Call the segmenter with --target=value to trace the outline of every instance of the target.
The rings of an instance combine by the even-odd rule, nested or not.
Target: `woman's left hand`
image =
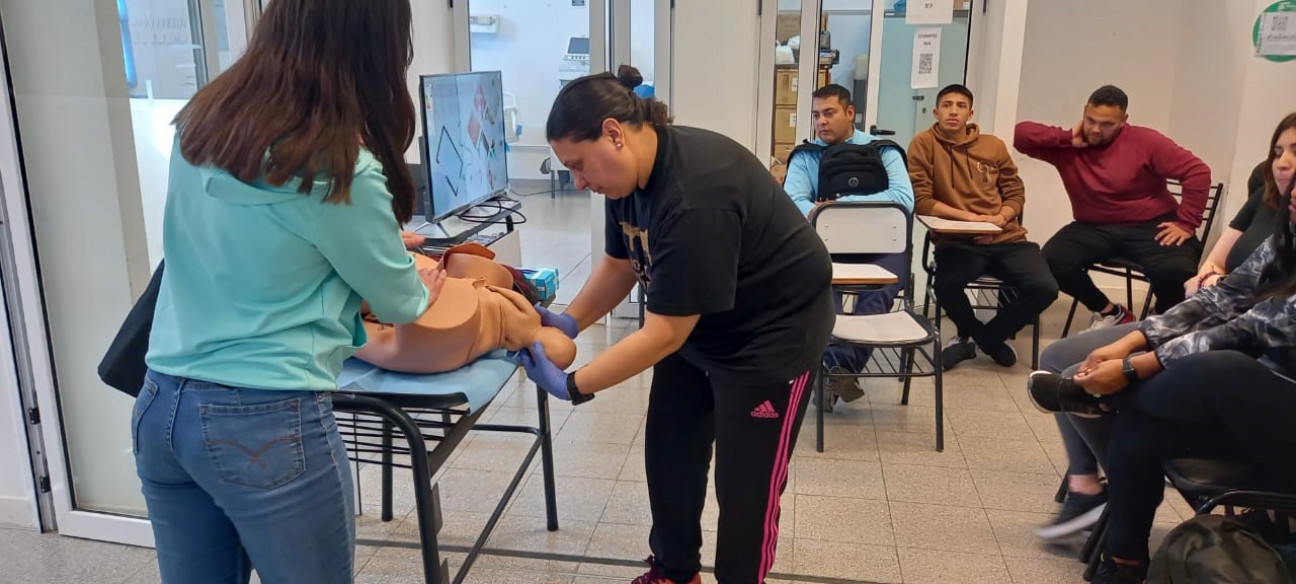
[[[410,231],[401,231],[400,235],[401,235],[402,242],[406,249],[415,249],[423,245],[426,241],[426,237]]]
[[[568,374],[551,361],[546,354],[542,343],[536,342],[531,347],[522,349],[517,355],[529,378],[555,398],[565,401],[570,401],[570,396],[567,390],[567,378]]]
[[[1123,364],[1121,360],[1114,359],[1102,361],[1092,368],[1078,372],[1073,379],[1088,393],[1098,395],[1105,395],[1117,392],[1127,387],[1128,381],[1123,374]]]

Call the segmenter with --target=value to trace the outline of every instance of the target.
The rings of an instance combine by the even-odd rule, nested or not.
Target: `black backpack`
[[[1238,519],[1213,515],[1198,515],[1174,528],[1167,536],[1149,566],[1148,582],[1158,584],[1246,584],[1262,582],[1266,584],[1289,584],[1293,582],[1281,555],[1251,526]]]
[[[818,188],[816,194],[816,202],[833,201],[845,195],[868,195],[885,191],[891,186],[882,157],[882,148],[893,148],[899,153],[907,168],[907,159],[904,149],[898,144],[890,140],[878,139],[864,145],[845,143],[822,146],[806,141],[795,148],[789,157],[789,161],[801,152],[820,152]]]

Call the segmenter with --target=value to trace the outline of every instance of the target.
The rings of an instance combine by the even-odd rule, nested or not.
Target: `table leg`
[[[382,453],[381,486],[382,491],[381,500],[381,521],[386,522],[393,520],[393,439],[392,424],[384,418],[382,426]]]
[[[553,451],[550,416],[547,391],[537,387],[538,410],[542,463],[542,471],[544,483],[547,524],[548,531],[555,531],[559,529],[556,504],[556,493],[553,458]]]

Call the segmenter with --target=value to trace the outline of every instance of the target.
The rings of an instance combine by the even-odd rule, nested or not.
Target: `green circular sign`
[[[1275,13],[1292,13],[1292,22],[1291,26],[1296,27],[1296,0],[1283,0],[1272,4],[1263,10],[1256,20],[1253,29],[1253,44],[1256,48],[1258,53],[1260,49],[1262,24],[1266,14]],[[1296,59],[1296,56],[1286,55],[1259,55],[1273,62],[1284,62]]]

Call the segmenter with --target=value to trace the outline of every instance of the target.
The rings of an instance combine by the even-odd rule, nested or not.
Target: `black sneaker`
[[[958,364],[963,361],[975,358],[977,356],[976,345],[969,337],[960,337],[956,336],[949,339],[941,353],[942,365],[943,370],[949,371]]]
[[[1091,527],[1098,522],[1108,500],[1108,493],[1104,490],[1096,495],[1090,495],[1074,492],[1067,493],[1063,506],[1057,517],[1050,523],[1035,530],[1037,537],[1046,540],[1052,540],[1059,539],[1073,535]]]
[[[852,402],[859,399],[865,395],[864,390],[858,386],[858,378],[850,377],[829,377],[827,386],[830,393],[840,398],[846,402]],[[845,375],[849,375],[852,373],[844,367],[840,366],[832,366],[829,370],[829,374],[834,375],[840,374]]]
[[[1013,347],[1005,342],[1001,342],[996,345],[987,345],[977,342],[976,345],[983,353],[989,356],[997,364],[1003,367],[1013,367],[1017,362],[1018,357]]]
[[[1058,413],[1062,412],[1088,418],[1100,417],[1107,411],[1102,409],[1100,400],[1085,392],[1082,387],[1073,380],[1048,371],[1035,371],[1028,377],[1028,392],[1034,405],[1042,412],[1051,413]]]
[[[1145,584],[1148,569],[1146,564],[1133,565],[1127,564],[1118,564],[1112,561],[1105,553],[1090,584]]]

